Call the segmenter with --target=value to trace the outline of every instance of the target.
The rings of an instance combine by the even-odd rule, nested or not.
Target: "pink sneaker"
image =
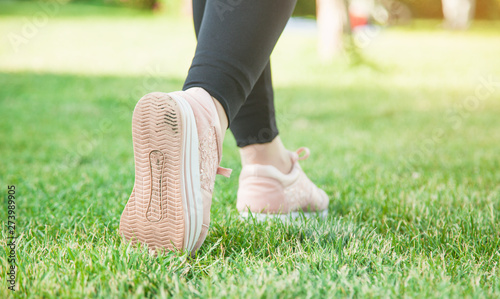
[[[120,232],[128,241],[145,243],[152,251],[171,250],[186,250],[191,253],[197,250],[205,240],[210,222],[210,209],[216,172],[229,176],[230,170],[218,168],[222,154],[221,134],[217,111],[210,95],[201,88],[193,88],[184,92],[164,93],[157,92],[146,95],[137,104],[134,110],[132,124],[135,164],[135,181],[131,196],[122,214],[120,222]]]
[[[309,149],[305,148],[301,148],[294,152],[290,152],[293,165],[292,171],[288,174],[284,174],[272,165],[248,165],[242,168],[239,180],[239,186],[237,198],[237,208],[243,218],[247,218],[251,214],[259,220],[264,220],[270,217],[278,217],[284,220],[298,218],[301,212],[306,217],[316,214],[322,217],[326,217],[328,213],[327,206],[328,208],[329,199],[326,193],[311,182],[299,165],[298,160],[305,160],[309,155]],[[299,157],[300,153],[304,151],[305,156]]]

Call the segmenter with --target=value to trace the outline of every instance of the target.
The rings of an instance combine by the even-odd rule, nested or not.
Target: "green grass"
[[[118,235],[119,218],[133,185],[134,171],[131,137],[131,114],[138,97],[150,91],[170,91],[180,89],[196,44],[189,20],[152,16],[123,14],[110,18],[93,14],[79,19],[56,14],[16,51],[7,39],[10,33],[22,34],[20,27],[34,15],[29,11],[0,18],[0,175],[2,187],[2,246],[6,248],[7,185],[17,185],[18,292],[9,292],[5,278],[8,264],[5,250],[0,253],[0,297],[100,297],[104,298],[183,297],[287,298],[356,297],[500,297],[500,169],[500,39],[490,31],[475,27],[470,32],[450,33],[433,26],[385,30],[361,52],[370,64],[352,67],[343,56],[328,64],[316,60],[315,38],[299,32],[285,32],[272,57],[279,125],[284,143],[292,149],[308,145],[313,155],[301,164],[312,180],[326,190],[330,197],[329,218],[323,222],[311,221],[303,226],[239,221],[235,205],[240,167],[237,149],[231,135],[225,140],[223,166],[234,168],[232,179],[218,178],[212,208],[212,222],[207,241],[194,259],[176,253],[155,257],[127,246]],[[489,94],[473,99],[482,77],[495,80]],[[489,28],[498,28],[500,23],[487,23]]]

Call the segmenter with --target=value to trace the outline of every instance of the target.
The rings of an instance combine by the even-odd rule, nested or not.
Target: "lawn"
[[[290,149],[308,145],[313,155],[301,164],[311,178],[330,195],[329,217],[324,221],[311,220],[301,225],[239,221],[235,204],[240,168],[237,148],[230,133],[225,141],[222,166],[234,169],[231,179],[218,178],[213,202],[211,228],[205,244],[193,259],[184,254],[149,255],[145,249],[130,248],[118,235],[119,218],[133,185],[134,169],[131,133],[132,109],[140,96],[152,91],[171,91],[180,89],[194,51],[195,39],[189,18],[135,13],[128,10],[64,5],[36,22],[40,7],[2,2],[0,8],[0,175],[2,187],[2,251],[0,255],[0,297],[121,298],[165,297],[230,298],[414,297],[500,297],[500,61],[500,23],[476,23],[469,32],[445,32],[434,21],[418,22],[407,28],[382,29],[360,50],[363,58],[361,64],[344,54],[330,63],[320,62],[316,55],[316,38],[307,31],[286,30],[272,56],[277,110],[282,139]],[[8,291],[8,185],[16,186],[17,292]],[[22,33],[27,24],[34,26],[30,34]],[[22,42],[13,43],[11,39],[21,37]]]

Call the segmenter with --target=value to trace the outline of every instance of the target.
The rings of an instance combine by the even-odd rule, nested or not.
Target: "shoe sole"
[[[195,117],[190,106],[180,95],[160,93],[153,93],[145,96],[138,102],[134,110],[132,124],[132,130],[135,165],[135,181],[132,193],[121,217],[119,231],[124,238],[132,243],[139,242],[148,245],[148,248],[156,252],[163,250],[185,250],[191,252],[201,232],[203,217],[203,204],[200,183],[198,140]]]
[[[278,219],[285,222],[290,221],[294,221],[299,220],[305,218],[307,219],[315,217],[322,219],[326,218],[328,215],[328,210],[324,210],[317,212],[305,212],[299,211],[286,214],[271,214],[261,213],[241,212],[240,217],[245,220],[253,218],[259,221],[266,221],[272,219]]]

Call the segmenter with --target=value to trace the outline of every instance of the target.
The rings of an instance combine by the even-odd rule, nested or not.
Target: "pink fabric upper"
[[[219,167],[222,156],[222,147],[221,130],[217,110],[211,96],[203,88],[191,88],[183,92],[181,91],[175,93],[185,99],[190,105],[193,111],[196,122],[199,142],[200,176],[203,200],[203,223],[201,233],[199,239],[195,245],[193,252],[197,250],[203,243],[207,235],[210,222],[210,211],[212,200],[212,196],[216,174],[221,174],[229,177],[231,170]]]
[[[305,159],[309,156],[309,150],[306,148],[301,148],[295,152],[289,152],[293,165],[291,172],[286,175],[273,166],[269,165],[262,165],[254,164],[243,167],[240,175],[238,192],[237,209],[241,212],[251,211],[253,213],[285,214],[301,210],[305,212],[312,211],[321,211],[327,208],[329,199],[325,192],[313,184],[305,174],[297,161]],[[306,151],[304,156],[299,158],[299,153]]]

